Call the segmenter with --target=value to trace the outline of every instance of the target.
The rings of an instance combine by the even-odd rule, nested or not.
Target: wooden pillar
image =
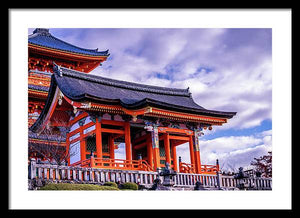
[[[147,153],[148,161],[149,165],[153,168],[153,151],[151,142],[151,138],[149,137],[147,137],[147,146],[146,144],[147,148]]]
[[[177,172],[178,172],[177,160],[176,147],[176,146],[171,144],[171,148],[173,156],[173,166],[174,164],[173,170]]]
[[[132,160],[132,151],[131,144],[130,129],[130,124],[129,122],[125,122],[125,144],[126,156],[126,160]]]
[[[170,134],[166,133],[164,139],[164,145],[166,157],[166,162],[169,163],[170,167],[171,166],[171,162],[170,149],[170,144],[169,135]]]
[[[160,169],[160,162],[159,145],[159,139],[157,126],[153,126],[153,131],[151,133],[152,142],[153,158],[154,164],[154,168],[155,172],[159,167]]]
[[[96,152],[97,158],[101,158],[102,160],[102,139],[101,124],[101,120],[100,122],[99,117],[97,117],[96,120],[96,125],[95,123],[96,129],[95,128],[96,132]]]
[[[195,151],[195,159],[196,169],[196,173],[200,174],[201,172],[201,166],[200,155],[200,151],[198,150],[199,151]]]
[[[84,137],[83,136],[83,128],[82,126],[78,127],[80,128],[80,145],[81,161],[82,161],[86,159],[86,142]]]
[[[194,152],[193,143],[194,145],[193,141],[193,137],[191,134],[189,137],[189,143],[190,157],[191,164],[194,164],[195,167],[195,161]]]
[[[199,130],[195,130],[194,133],[194,151],[195,161],[196,169],[196,173],[201,173],[201,163],[200,156],[199,141]]]
[[[67,133],[66,138],[66,153],[67,157],[66,155],[67,159],[66,157],[67,161],[69,167],[70,165],[70,150],[69,152],[70,147],[69,134],[70,133]]]
[[[109,138],[110,154],[110,159],[114,159],[115,157],[115,155],[114,152],[115,154],[114,149],[114,137],[113,139],[112,135],[110,135]]]

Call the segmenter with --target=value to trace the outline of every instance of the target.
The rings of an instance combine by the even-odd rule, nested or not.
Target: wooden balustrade
[[[212,174],[217,175],[215,174],[219,171],[218,166],[219,165],[201,165],[201,173],[206,174]]]
[[[158,175],[157,172],[144,171],[136,170],[127,170],[109,169],[93,168],[89,167],[71,166],[62,166],[47,164],[36,164],[35,161],[32,161],[30,166],[29,179],[38,179],[54,181],[68,180],[79,181],[83,181],[89,183],[122,182],[121,183],[127,182],[131,182],[138,183],[144,185],[152,185],[154,180],[156,179]],[[88,164],[86,160],[83,164]]]
[[[180,162],[179,165],[179,171],[182,173],[196,173],[195,164],[187,164],[189,163]]]
[[[190,164],[182,162],[180,162],[179,165],[179,172],[184,173],[196,173],[196,169],[195,164]],[[218,165],[201,165],[200,171],[201,169],[201,174],[209,174],[216,175],[216,174],[219,170]]]
[[[118,182],[122,183],[127,182],[132,182],[151,187],[155,178],[161,178],[158,173],[148,169],[148,166],[142,160],[136,161],[124,161],[120,163],[114,162],[108,159],[104,161],[95,158],[94,162],[96,167],[90,167],[91,160],[86,160],[80,163],[78,162],[72,166],[62,166],[47,164],[37,164],[35,160],[31,160],[29,174],[29,179],[38,179],[50,181],[71,181],[89,183],[102,184],[106,182]],[[232,176],[228,176],[215,174],[203,174],[183,173],[179,172],[173,178],[175,188],[176,187],[194,187],[198,180],[202,183],[204,188],[217,189],[236,189],[243,182],[245,188],[251,188],[255,190],[272,190],[272,178],[255,178],[237,179]],[[96,166],[99,164],[110,164],[114,166],[118,164],[120,169],[109,169],[109,165],[99,168]]]
[[[98,158],[90,157],[92,158],[81,161],[76,162],[71,165],[72,166],[91,167],[95,168],[110,169],[129,170],[151,171],[154,171],[152,167],[144,160],[132,160],[114,159]]]

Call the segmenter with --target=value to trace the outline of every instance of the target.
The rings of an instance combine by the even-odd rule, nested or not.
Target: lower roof
[[[52,80],[56,83],[63,94],[73,101],[84,102],[92,102],[116,105],[120,105],[127,109],[137,109],[149,106],[154,106],[165,109],[179,111],[189,113],[215,116],[225,118],[232,118],[237,112],[229,112],[209,110],[195,103],[188,89],[169,88],[135,83],[111,79],[89,74],[85,74],[80,72],[55,65]]]
[[[63,95],[73,102],[102,104],[107,105],[115,105],[120,106],[128,110],[134,110],[144,108],[149,106],[166,110],[188,114],[201,115],[212,117],[229,119],[233,117],[237,112],[229,112],[210,110],[206,109],[194,102],[194,101],[188,89],[168,88],[166,87],[152,86],[129,82],[111,79],[89,74],[82,73],[78,71],[68,69],[54,64],[54,72],[51,77],[51,82],[48,95],[45,106],[37,121],[31,126],[31,130],[39,129],[39,126],[45,121],[55,95],[57,88],[60,90]]]

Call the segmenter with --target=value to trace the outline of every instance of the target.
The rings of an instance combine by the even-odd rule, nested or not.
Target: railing
[[[239,179],[235,178],[232,176],[226,176],[222,175],[221,177],[220,175],[220,186],[223,187],[230,188],[232,189],[238,187],[242,184],[245,188],[249,189],[260,190],[271,190],[272,188],[272,179],[270,178],[249,178]]]
[[[200,171],[201,170],[200,174],[209,174],[216,175],[216,174],[219,170],[219,166],[217,165],[201,165]],[[179,172],[184,173],[191,173],[195,174],[196,172],[195,164],[189,164],[182,162],[180,162],[179,165]]]
[[[182,162],[180,162],[179,165],[179,172],[184,173],[196,173],[195,168],[195,164],[189,164]]]
[[[218,183],[218,179],[217,175],[209,175],[199,174],[181,173],[177,173],[174,177],[175,186],[186,187],[195,186],[197,181],[200,181],[203,185],[203,187],[208,188],[216,188],[220,185]]]
[[[219,170],[219,169],[218,165],[201,165],[201,173],[206,174],[212,174],[216,175],[216,174]]]
[[[158,177],[158,173],[154,172],[134,170],[105,169],[87,167],[71,166],[62,166],[47,164],[37,164],[35,160],[31,160],[30,167],[29,175],[29,179],[39,179],[49,181],[71,181],[89,183],[96,183],[102,184],[106,182],[122,182],[120,183],[128,182],[132,182],[147,186],[151,186],[154,180]]]
[[[132,160],[114,159],[110,159],[98,158],[90,157],[92,158],[81,161],[76,162],[71,165],[72,166],[91,167],[95,168],[110,169],[130,170],[150,171],[154,171],[152,167],[144,160]]]
[[[132,182],[151,187],[155,179],[158,178],[162,179],[157,172],[140,170],[106,169],[94,167],[90,167],[89,164],[90,160],[83,161],[82,164],[87,167],[78,166],[62,166],[47,164],[37,164],[35,159],[32,159],[30,163],[29,178],[30,180],[38,179],[46,181],[70,181],[84,183],[102,184],[106,182],[118,182],[122,183],[127,182]],[[218,190],[216,189],[229,190],[236,190],[242,184],[246,189],[259,190],[272,190],[272,178],[255,178],[237,179],[232,176],[204,174],[178,173],[173,177],[174,187],[186,187],[192,189],[195,187],[197,181],[200,181],[205,189]]]

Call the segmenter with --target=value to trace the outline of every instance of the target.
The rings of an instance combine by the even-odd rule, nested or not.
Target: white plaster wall
[[[72,164],[76,162],[81,160],[80,145],[80,141],[77,141],[71,144],[70,145],[70,164]]]

